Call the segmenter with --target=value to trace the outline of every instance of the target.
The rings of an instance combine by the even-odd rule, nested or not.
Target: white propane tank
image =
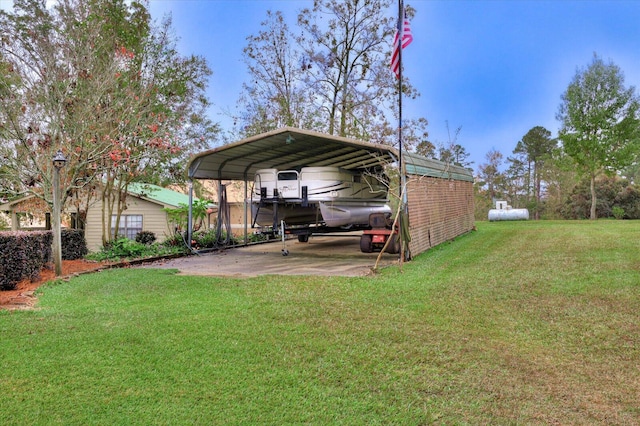
[[[527,209],[501,209],[503,210],[495,209],[491,209],[488,213],[488,217],[489,221],[504,221],[525,220],[529,220],[529,213]]]
[[[528,220],[529,218],[529,213],[527,209],[514,209],[505,202],[507,201],[499,200],[496,203],[496,208],[489,210],[488,215],[489,221]]]

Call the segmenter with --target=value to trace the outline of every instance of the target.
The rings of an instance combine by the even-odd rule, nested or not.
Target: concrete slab
[[[296,240],[288,240],[285,245],[289,253],[286,257],[282,253],[283,245],[281,241],[223,250],[215,252],[146,264],[140,267],[178,269],[180,274],[187,275],[222,276],[245,277],[263,275],[311,275],[334,276],[362,276],[371,274],[379,253],[361,253],[359,243],[360,233],[312,236],[307,243],[301,243]],[[379,267],[397,264],[399,256],[383,253]]]

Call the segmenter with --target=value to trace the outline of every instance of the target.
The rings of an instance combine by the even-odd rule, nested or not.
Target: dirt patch
[[[11,310],[20,309],[29,309],[33,307],[37,300],[35,296],[35,292],[39,286],[56,278],[53,264],[49,264],[42,269],[38,278],[32,281],[28,279],[19,282],[14,290],[0,291],[0,309],[7,309]],[[97,270],[109,266],[109,264],[80,259],[78,260],[63,260],[62,265],[62,274],[61,278],[66,278],[78,274]]]

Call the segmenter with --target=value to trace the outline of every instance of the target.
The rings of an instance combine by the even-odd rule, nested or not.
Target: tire
[[[307,234],[301,234],[297,236],[298,242],[303,243],[307,243],[309,240],[309,235]]]
[[[360,244],[361,252],[366,253],[370,253],[373,251],[372,242],[372,236],[367,234],[363,234],[360,240]]]
[[[390,254],[398,254],[400,251],[400,242],[398,238],[397,234],[391,234],[389,237],[389,242],[386,249],[386,252]]]

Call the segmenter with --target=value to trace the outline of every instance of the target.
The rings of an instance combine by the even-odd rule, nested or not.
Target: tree
[[[434,158],[447,164],[461,166],[461,167],[470,168],[474,161],[468,161],[469,154],[463,146],[458,143],[458,138],[462,129],[462,126],[457,127],[452,134],[448,121],[445,121],[448,139],[446,143],[439,143],[437,156],[434,155]]]
[[[429,141],[429,134],[427,129],[428,121],[424,118],[420,118],[416,120],[408,120],[406,126],[404,126],[403,141],[404,148],[407,151],[413,151],[420,155],[429,158],[435,158],[435,152],[436,148],[434,144]]]
[[[308,86],[317,109],[322,115],[320,123],[326,123],[325,128],[318,129],[328,133],[382,142],[378,137],[388,137],[395,134],[380,129],[390,127],[384,113],[394,108],[396,86],[394,77],[389,68],[390,46],[396,20],[383,14],[390,8],[391,0],[314,0],[313,9],[303,9],[297,18],[302,34],[298,39],[304,54],[305,81]],[[403,91],[411,96],[416,96],[406,79]],[[386,141],[393,143],[392,137]]]
[[[635,161],[634,163],[629,165],[628,167],[621,171],[621,175],[629,179],[631,183],[640,184],[640,161]]]
[[[285,125],[292,125],[332,134],[392,145],[397,142],[397,129],[391,122],[398,117],[397,82],[390,69],[391,44],[397,18],[386,15],[393,0],[314,0],[313,7],[302,9],[298,15],[295,42],[291,40],[292,34],[280,12],[269,12],[258,33],[249,37],[243,54],[252,80],[244,85],[242,95],[238,103],[243,112],[234,119],[241,125],[240,133],[248,136]],[[404,144],[410,151],[426,140],[426,118],[405,119]],[[414,98],[418,94],[405,77],[402,89],[404,96]],[[408,6],[407,14],[410,18],[416,11]]]
[[[503,157],[502,153],[492,148],[485,156],[487,163],[480,164],[478,171],[478,177],[480,180],[480,187],[487,186],[487,195],[491,201],[495,201],[500,192],[499,190],[504,184],[504,176],[499,170]]]
[[[512,157],[507,157],[508,169],[504,172],[505,180],[505,191],[513,206],[523,207],[526,206],[529,208],[530,194],[530,188],[529,179],[530,175],[526,160],[522,154],[517,154]]]
[[[544,206],[542,212],[546,218],[562,218],[562,208],[566,200],[567,196],[573,189],[578,181],[577,174],[573,161],[559,146],[552,150],[550,157],[546,159],[542,171],[542,179],[545,183],[544,188]]]
[[[595,184],[596,177],[603,172],[610,174],[621,170],[632,163],[637,158],[640,147],[639,109],[640,103],[633,87],[624,88],[624,75],[614,63],[606,63],[595,54],[592,63],[585,69],[579,69],[563,95],[557,118],[563,124],[559,136],[565,151],[574,161],[579,171],[590,179],[591,199],[590,218],[596,220],[597,198]]]
[[[541,126],[536,126],[529,130],[517,144],[513,154],[521,154],[524,158],[523,164],[524,168],[524,184],[525,182],[528,198],[533,191],[533,201],[532,205],[535,219],[540,219],[540,208],[542,195],[541,191],[542,185],[542,173],[545,163],[550,157],[553,150],[557,145],[557,141],[551,137],[551,132]]]
[[[51,159],[57,150],[62,150],[69,160],[61,176],[62,207],[70,201],[84,214],[92,199],[102,195],[106,208],[103,217],[104,240],[109,239],[112,213],[118,216],[126,206],[126,184],[141,179],[153,183],[182,173],[182,167],[176,167],[193,149],[203,149],[205,140],[215,134],[216,128],[203,115],[208,102],[203,95],[209,70],[202,58],[178,56],[171,34],[169,19],[156,28],[151,22],[145,4],[139,1],[109,0],[60,0],[48,10],[44,1],[15,0],[13,13],[0,12],[3,42],[0,46],[0,62],[9,68],[11,75],[0,80],[0,97],[3,125],[0,143],[3,177],[11,184],[14,194],[33,194],[51,203]]]
[[[249,36],[247,46],[243,49],[244,61],[251,77],[251,82],[243,84],[243,93],[239,102],[243,114],[239,117],[242,123],[241,132],[247,136],[275,129],[283,126],[302,127],[313,127],[313,111],[308,103],[309,96],[302,81],[302,75],[310,65],[301,60],[301,54],[292,43],[293,37],[281,12],[268,11],[266,20],[261,23],[263,29],[256,35]]]

